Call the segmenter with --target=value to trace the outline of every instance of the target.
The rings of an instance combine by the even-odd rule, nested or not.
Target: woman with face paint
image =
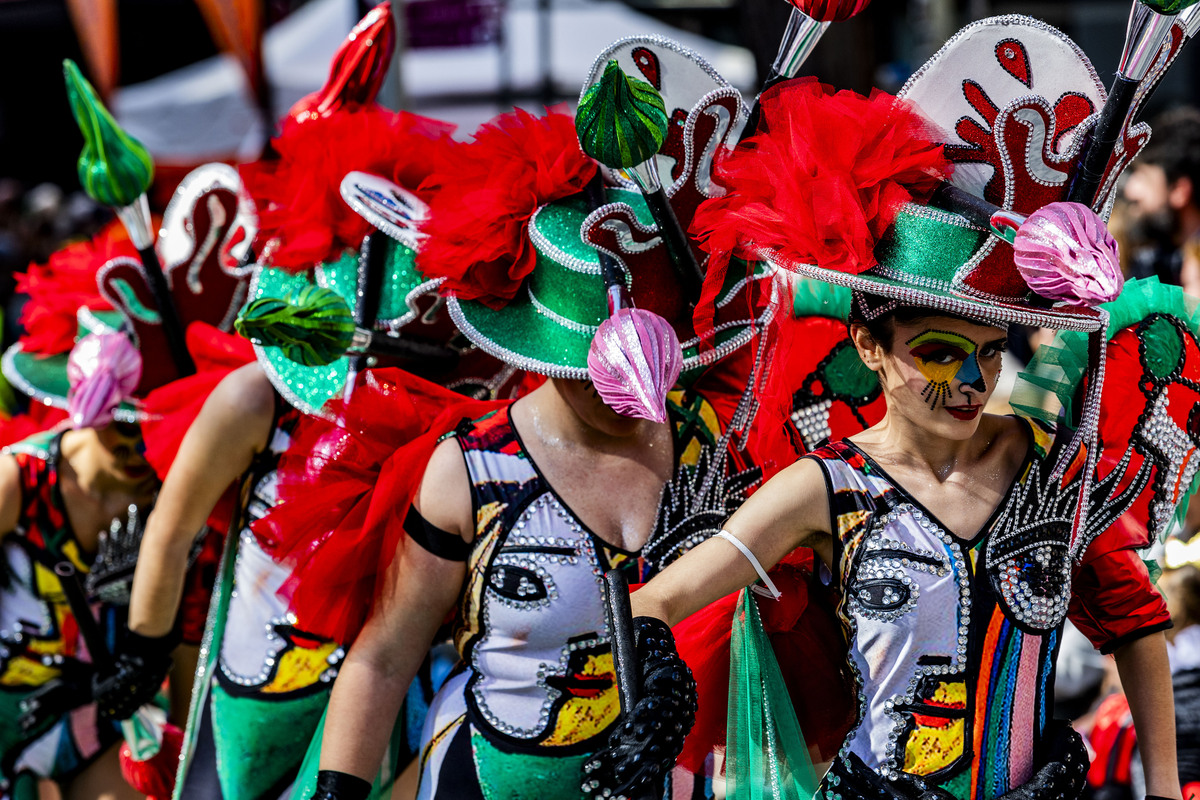
[[[1175,510],[1175,493],[1151,484],[1154,469],[1170,487],[1193,480],[1191,415],[1200,397],[1190,387],[1196,324],[1182,299],[1155,285],[1122,287],[1114,243],[1091,208],[1048,200],[1044,183],[1026,180],[999,138],[994,170],[1023,211],[1015,247],[1000,239],[1006,211],[980,222],[977,212],[990,204],[964,187],[933,192],[950,167],[935,158],[960,156],[977,167],[984,156],[950,136],[944,148],[930,143],[931,131],[964,130],[963,123],[930,126],[912,104],[877,93],[869,99],[803,82],[763,96],[763,129],[723,165],[729,193],[702,206],[695,221],[716,263],[723,250],[852,289],[847,331],[861,361],[877,378],[888,408],[881,422],[857,434],[818,448],[772,478],[727,520],[721,533],[692,550],[631,596],[635,630],[686,675],[670,628],[712,603],[742,589],[734,621],[727,732],[725,743],[730,797],[892,798],[896,800],[1026,800],[1079,797],[1089,760],[1079,736],[1051,716],[1053,665],[1063,621],[1069,615],[1101,651],[1115,655],[1144,750],[1148,797],[1180,798],[1164,635],[1170,618],[1133,547],[1145,544],[1108,529],[1119,514],[1132,507],[1154,535]],[[842,591],[839,610],[858,696],[857,717],[820,785],[802,778],[808,757],[785,689],[771,692],[776,660],[764,621],[789,603],[774,568],[799,548],[813,548]],[[985,108],[1015,110],[1028,88],[955,69],[1004,58],[1018,38],[1029,58],[1066,59],[1066,37],[1029,20],[1002,18],[977,23],[919,72],[906,92],[915,101],[932,87],[971,85]],[[643,693],[605,752],[591,763],[589,789],[598,796],[640,796],[680,752],[633,751],[621,732],[659,718],[687,731],[689,697],[664,692],[642,664]],[[1066,402],[1056,430],[1039,407],[1008,418],[982,413],[997,384],[1009,323],[1069,330],[1034,365],[1060,370],[1039,380]],[[691,621],[678,634],[700,682],[700,715],[719,702],[725,687],[705,687],[711,660]],[[1179,455],[1158,457],[1135,441],[1180,440]],[[1151,365],[1157,332],[1170,345],[1164,368]],[[788,659],[788,684],[804,685],[804,660]],[[1104,350],[1106,313],[1114,319],[1108,352]],[[1180,316],[1151,321],[1173,303]],[[1055,72],[1035,62],[1031,75]]]
[[[117,760],[120,729],[110,720],[99,718],[92,696],[93,658],[91,631],[98,632],[105,644],[122,636],[125,609],[118,603],[95,598],[89,573],[102,565],[96,560],[102,537],[115,519],[124,524],[131,508],[145,509],[153,502],[159,481],[143,455],[142,435],[129,401],[142,373],[142,358],[125,333],[88,334],[77,343],[65,365],[71,388],[68,403],[69,425],[41,433],[5,449],[0,457],[0,530],[5,531],[0,550],[0,702],[4,721],[0,728],[0,797],[22,800],[37,797],[39,780],[55,781],[67,797],[133,798],[141,796],[123,781]],[[75,616],[83,608],[94,616],[90,620]]]

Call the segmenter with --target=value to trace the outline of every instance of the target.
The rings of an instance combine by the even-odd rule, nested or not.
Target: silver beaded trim
[[[578,333],[591,336],[598,331],[600,325],[589,325],[575,321],[555,312],[539,300],[530,286],[526,284],[526,292],[536,311],[561,326]]]
[[[530,219],[527,226],[528,234],[536,249],[560,265],[575,272],[592,275],[597,275],[601,274],[599,263],[590,263],[565,252],[556,243],[540,230],[538,223],[538,218],[549,205],[543,205],[536,210]]]

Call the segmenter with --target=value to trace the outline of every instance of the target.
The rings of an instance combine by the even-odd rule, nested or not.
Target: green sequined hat
[[[1062,33],[1037,19],[1010,15],[981,20],[961,30],[908,81],[897,96],[933,125],[932,138],[945,144],[945,153],[954,168],[949,181],[964,197],[983,199],[988,205],[1019,220],[1065,200],[1079,168],[1079,153],[1106,97],[1103,85],[1084,53]],[[989,229],[988,214],[963,211],[970,204],[948,202],[943,194],[927,205],[911,203],[901,209],[890,231],[875,248],[875,265],[863,272],[842,271],[767,249],[760,254],[779,266],[800,274],[911,305],[928,307],[986,322],[1005,322],[1067,330],[1096,331],[1103,326],[1103,316],[1090,303],[1055,302],[1036,295],[1014,261],[1014,248]],[[1111,192],[1098,196],[1093,209],[1103,216],[1111,205]]]
[[[582,237],[605,216],[605,207],[592,212],[581,194],[540,207],[529,223],[529,237],[537,253],[537,265],[515,298],[500,309],[450,296],[446,300],[454,323],[477,347],[518,368],[553,377],[586,380],[588,354],[596,331],[608,315],[607,299],[596,248]],[[678,322],[686,372],[716,361],[749,341],[757,327],[767,322],[747,311],[744,301],[747,274],[732,269],[717,304],[734,312],[723,319],[713,340],[702,343],[680,320],[687,317],[672,309],[679,303],[680,290],[669,267],[648,257],[642,264],[628,258],[630,292],[637,307],[663,313],[668,320]],[[633,210],[644,232],[652,229],[653,220],[640,193],[623,189],[608,190],[610,205],[619,204]],[[772,269],[760,263],[750,277],[755,281],[770,275]]]

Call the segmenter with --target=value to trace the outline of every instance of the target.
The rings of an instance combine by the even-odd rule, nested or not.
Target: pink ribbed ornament
[[[620,308],[601,324],[593,339],[588,358],[588,372],[600,396],[609,407],[625,416],[663,422],[667,420],[665,399],[682,370],[682,352],[678,337],[668,322],[659,315],[642,309]]]
[[[126,335],[118,333],[88,334],[76,343],[68,359],[67,372],[70,388],[68,399],[68,413],[73,427],[102,427],[113,420],[113,413],[120,404],[131,397],[140,380],[142,369],[142,360],[139,352]]]
[[[871,0],[789,0],[793,5],[808,16],[820,22],[842,22],[864,11],[869,5]]]
[[[1014,261],[1020,274],[1032,290],[1043,297],[1076,305],[1095,305],[1117,299],[1123,287],[1117,244],[1098,215],[1084,204],[1056,201],[1031,214],[1017,231],[1014,242]]]

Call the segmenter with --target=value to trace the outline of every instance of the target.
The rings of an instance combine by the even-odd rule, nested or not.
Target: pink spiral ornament
[[[622,415],[661,423],[667,420],[665,400],[682,370],[682,349],[676,333],[664,318],[647,310],[632,308],[620,308],[601,324],[592,341],[588,359],[588,372],[600,396],[608,406]]]
[[[1055,202],[1031,214],[1017,232],[1014,241],[1014,261],[1020,274],[1033,291],[1046,298],[1071,304],[1092,306],[1117,299],[1123,287],[1123,277],[1120,269],[1118,245],[1098,215],[1085,205],[1071,202]]]
[[[870,0],[789,0],[795,7],[813,19],[822,22],[842,22],[864,11],[870,4]]]
[[[119,333],[88,334],[76,343],[68,359],[67,372],[70,388],[68,399],[68,413],[73,427],[102,427],[113,420],[113,413],[120,404],[131,397],[141,378],[142,362],[140,354],[127,336]]]

